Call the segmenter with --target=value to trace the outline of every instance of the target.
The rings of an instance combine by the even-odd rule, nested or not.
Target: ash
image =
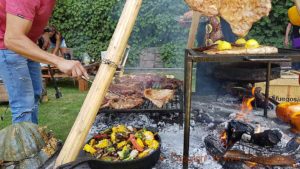
[[[218,169],[227,168],[222,166],[217,162],[207,153],[204,142],[204,139],[207,135],[212,134],[219,135],[219,133],[225,129],[227,122],[235,118],[236,114],[240,111],[241,104],[239,100],[229,95],[218,97],[212,96],[203,97],[193,96],[191,119],[190,153],[190,158],[189,169]],[[156,130],[160,136],[162,141],[161,146],[161,157],[159,161],[153,169],[178,169],[182,168],[183,141],[184,129],[178,121],[178,113],[168,114],[164,115],[158,114],[139,114],[135,113],[127,114],[115,113],[113,114],[100,114],[98,115],[94,124],[89,133],[87,140],[97,133],[107,128],[120,124],[142,128],[145,127],[151,129]],[[294,135],[289,130],[289,126],[286,124],[279,121],[276,117],[274,110],[269,110],[269,118],[263,118],[263,110],[254,108],[253,112],[246,116],[248,122],[254,125],[260,126],[262,130],[269,129],[278,129],[283,134],[283,138],[280,144],[285,145]],[[248,169],[248,167],[244,165],[244,169]]]

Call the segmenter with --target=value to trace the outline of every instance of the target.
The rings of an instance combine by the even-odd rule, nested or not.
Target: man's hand
[[[87,79],[89,79],[89,77],[86,70],[85,69],[81,64],[79,61],[67,60],[63,60],[56,65],[60,71],[61,70],[64,73],[75,78],[84,76]]]

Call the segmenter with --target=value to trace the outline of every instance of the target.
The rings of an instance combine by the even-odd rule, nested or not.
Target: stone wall
[[[140,55],[140,62],[139,67],[144,68],[162,68],[164,67],[162,62],[161,57],[159,50],[159,48],[154,48],[154,47],[152,48],[146,48],[143,50],[142,51]]]

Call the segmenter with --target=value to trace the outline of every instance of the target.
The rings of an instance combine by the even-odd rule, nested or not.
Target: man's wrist
[[[55,54],[51,54],[51,61],[53,65],[57,67],[60,62],[64,61],[65,60],[61,57],[56,56]]]

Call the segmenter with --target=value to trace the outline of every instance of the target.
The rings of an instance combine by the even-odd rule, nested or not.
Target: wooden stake
[[[116,68],[110,65],[102,64],[99,69],[94,81],[84,102],[74,124],[62,149],[56,161],[55,168],[61,165],[74,161],[77,157],[85,142],[88,133],[95,119],[103,100],[107,90],[112,80],[114,74],[116,70]],[[127,0],[121,16],[110,43],[107,54],[107,58],[113,62],[119,64],[122,58],[123,51],[125,50],[126,46],[134,25],[140,8],[143,0]]]
[[[196,36],[199,24],[200,19],[200,15],[201,16],[199,12],[195,11],[193,11],[192,23],[190,29],[188,40],[187,48],[189,48],[189,49],[194,47]]]

